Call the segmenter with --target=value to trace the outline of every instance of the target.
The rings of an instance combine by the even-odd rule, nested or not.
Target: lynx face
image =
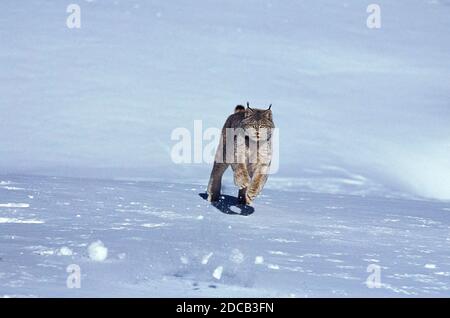
[[[275,126],[273,122],[272,116],[272,112],[270,108],[266,110],[247,108],[245,111],[245,116],[240,125],[240,128],[244,129],[249,138],[255,141],[263,140],[269,140],[271,136],[272,130]]]

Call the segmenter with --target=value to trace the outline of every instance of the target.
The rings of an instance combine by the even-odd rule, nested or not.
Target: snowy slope
[[[255,107],[273,104],[274,118],[282,136],[279,177],[303,177],[305,168],[316,169],[324,165],[338,165],[398,191],[429,198],[450,199],[450,107],[450,45],[448,33],[450,26],[450,8],[448,0],[380,0],[382,27],[378,30],[367,29],[367,2],[358,0],[338,1],[205,0],[199,1],[167,0],[99,0],[77,1],[81,8],[81,29],[66,28],[67,3],[48,0],[30,0],[20,4],[13,0],[2,0],[0,4],[0,96],[0,168],[3,173],[24,173],[71,176],[170,178],[207,176],[210,165],[177,166],[170,160],[171,133],[177,126],[192,129],[194,119],[202,119],[205,127],[220,127],[235,105],[249,100]]]
[[[223,203],[220,211],[201,198],[205,186],[197,184],[112,181],[41,177],[3,176],[0,188],[0,296],[71,296],[200,297],[242,297],[385,296],[403,297],[416,296],[450,296],[450,237],[450,205],[442,202],[292,191],[268,190],[255,203],[254,209],[248,208],[243,211]],[[96,262],[89,258],[88,245],[100,239],[108,250],[108,257],[102,262]],[[72,263],[81,268],[81,289],[66,289],[67,268]],[[381,288],[368,289],[366,283],[370,263],[381,267]],[[233,195],[234,190],[227,181],[225,193]]]
[[[67,3],[49,0],[1,0],[0,11],[0,296],[294,296],[450,296],[450,124],[450,2],[446,0],[380,0],[382,29],[367,29],[367,2],[358,0],[339,1],[203,0],[199,1],[171,0],[81,0],[81,29],[66,28]],[[208,180],[210,163],[177,165],[171,160],[172,131],[183,126],[192,132],[194,120],[202,120],[203,129],[221,126],[236,104],[248,101],[255,106],[273,104],[274,122],[280,130],[280,169],[269,181],[254,207],[239,211],[228,196],[216,209],[200,196]],[[81,266],[82,289],[66,289],[67,265]],[[107,249],[107,260],[96,262],[90,258],[89,246],[101,240]],[[366,287],[367,268],[381,267],[381,288]],[[226,195],[236,195],[228,174],[224,182]],[[100,247],[93,251],[99,259],[106,250]]]

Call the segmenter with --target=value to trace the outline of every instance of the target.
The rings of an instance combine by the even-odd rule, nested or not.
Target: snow
[[[0,208],[27,208],[31,206],[27,203],[1,203],[0,206]]]
[[[69,248],[64,246],[65,247],[61,247],[58,252],[58,255],[65,256],[71,256],[73,255],[73,251]]]
[[[450,7],[447,0],[378,1],[382,17],[381,29],[367,29],[367,3],[351,0],[342,3],[330,0],[314,1],[225,0],[188,2],[155,0],[150,2],[139,0],[81,2],[82,29],[68,29],[64,23],[68,15],[65,6],[35,0],[18,6],[8,1],[0,1],[2,50],[0,54],[1,86],[0,167],[7,173],[56,175],[80,177],[157,179],[169,182],[207,177],[211,165],[175,165],[169,157],[174,144],[169,137],[175,128],[184,127],[192,131],[194,120],[203,120],[203,128],[220,127],[235,105],[249,100],[252,105],[263,107],[272,103],[275,121],[283,141],[280,145],[280,171],[271,183],[284,188],[290,180],[306,188],[334,193],[402,192],[406,195],[450,200],[450,128],[449,122],[450,46],[448,39]]]
[[[104,245],[102,241],[96,241],[89,245],[88,250],[89,255],[90,259],[97,262],[100,262],[105,261],[108,255],[108,250]]]
[[[80,297],[84,296],[185,297],[289,297],[294,294],[298,297],[434,297],[447,296],[450,291],[450,239],[449,234],[450,214],[443,212],[449,202],[378,196],[362,196],[274,189],[264,189],[264,195],[255,200],[253,213],[249,215],[225,214],[194,192],[184,190],[194,186],[201,192],[201,184],[142,182],[25,176],[8,176],[19,186],[29,189],[24,193],[0,189],[0,201],[27,203],[27,195],[34,195],[33,204],[28,209],[0,208],[0,217],[4,219],[39,220],[39,224],[14,222],[0,223],[0,295]],[[66,289],[67,267],[72,264],[81,266],[81,289]],[[367,288],[368,267],[380,266],[381,288]],[[232,180],[225,180],[224,195],[236,195]],[[142,227],[147,224],[167,224],[154,228]],[[137,202],[139,197],[140,206],[126,202]],[[204,220],[198,220],[197,215],[204,215]],[[325,209],[338,205],[341,209]]]
[[[263,264],[264,262],[264,257],[262,256],[256,256],[255,259],[255,264]]]
[[[40,224],[44,223],[43,221],[34,219],[24,219],[5,217],[0,217],[0,223],[7,223],[26,224]]]
[[[230,259],[233,263],[238,264],[240,264],[244,262],[245,257],[243,253],[238,249],[233,249],[231,253]]]
[[[156,228],[165,226],[169,226],[165,223],[146,223],[141,225],[144,227],[149,228]]]
[[[215,279],[220,280],[222,276],[223,270],[223,266],[218,266],[220,267],[217,267],[214,271],[212,275]]]
[[[8,190],[15,191],[19,191],[24,190],[23,188],[13,187],[8,186],[4,186],[3,188]]]
[[[203,265],[207,265],[209,261],[209,260],[213,255],[214,253],[212,252],[208,254],[203,257],[201,262]]]
[[[225,0],[188,2],[155,0],[81,1],[82,29],[67,29],[65,7],[48,1],[30,0],[23,4],[0,0],[0,84],[0,296],[7,297],[351,297],[441,297],[450,295],[450,124],[450,44],[448,37],[450,8],[448,0],[377,1],[382,11],[382,29],[372,31],[366,27],[367,3],[351,0],[342,3],[330,0],[314,1]],[[222,209],[210,205],[202,196],[211,168],[210,163],[177,165],[170,159],[173,129],[184,127],[192,132],[194,120],[202,120],[203,128],[220,127],[236,104],[248,101],[257,108],[273,104],[275,124],[280,128],[280,167],[251,208],[242,209],[231,204],[236,192],[229,171],[224,178]],[[80,289],[67,289],[67,267],[80,266],[82,283]],[[367,288],[368,268],[380,268],[380,288]]]

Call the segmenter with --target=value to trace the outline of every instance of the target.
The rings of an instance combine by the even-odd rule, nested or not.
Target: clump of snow
[[[142,224],[143,227],[150,228],[155,228],[167,226],[167,224],[165,223],[145,223],[147,224]]]
[[[73,251],[69,248],[64,246],[60,248],[57,254],[61,256],[71,256],[73,255]]]
[[[25,203],[7,203],[3,204],[0,204],[0,207],[11,208],[29,208],[30,206],[29,204]]]
[[[438,275],[445,276],[449,277],[450,276],[450,272],[435,272],[434,274]]]
[[[55,251],[51,249],[50,250],[42,249],[41,250],[35,251],[34,250],[33,254],[42,255],[40,256],[45,256],[54,255],[55,253]]]
[[[278,265],[274,264],[269,264],[268,267],[270,269],[279,270],[280,268]]]
[[[126,253],[120,253],[119,255],[118,253],[118,257],[121,261],[122,260],[126,258]]]
[[[233,250],[231,254],[230,259],[233,263],[237,264],[241,264],[244,260],[245,257],[243,253],[238,249],[233,249]]]
[[[3,188],[7,190],[16,191],[22,191],[26,189],[17,187],[10,186],[4,186]]]
[[[189,263],[189,259],[185,256],[181,256],[180,259],[181,263],[186,265],[187,264]]]
[[[215,279],[220,280],[223,272],[223,266],[218,266],[220,267],[217,267],[214,271],[212,275]]]
[[[89,245],[88,249],[89,257],[92,260],[97,262],[101,262],[105,260],[107,258],[108,254],[108,250],[104,245],[102,241],[99,240]]]
[[[44,222],[40,220],[32,219],[25,219],[11,218],[7,218],[4,217],[0,218],[0,223],[6,223],[25,224],[43,224]]]
[[[424,267],[428,269],[436,269],[436,265],[434,264],[426,264]]]
[[[205,216],[201,215],[197,217],[197,220],[202,220],[205,218],[203,217]]]
[[[264,263],[264,259],[263,256],[256,256],[255,258],[255,262],[253,263],[258,264],[262,264]]]
[[[204,265],[208,264],[210,258],[213,254],[213,252],[212,252],[208,254],[203,257],[201,263]]]

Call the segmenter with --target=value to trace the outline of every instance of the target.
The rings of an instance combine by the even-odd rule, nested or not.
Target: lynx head
[[[268,109],[263,109],[251,108],[247,102],[247,107],[245,110],[245,114],[240,126],[245,130],[249,137],[253,140],[257,140],[264,139],[269,140],[272,134],[272,130],[275,126],[273,120],[271,108],[271,104]]]

